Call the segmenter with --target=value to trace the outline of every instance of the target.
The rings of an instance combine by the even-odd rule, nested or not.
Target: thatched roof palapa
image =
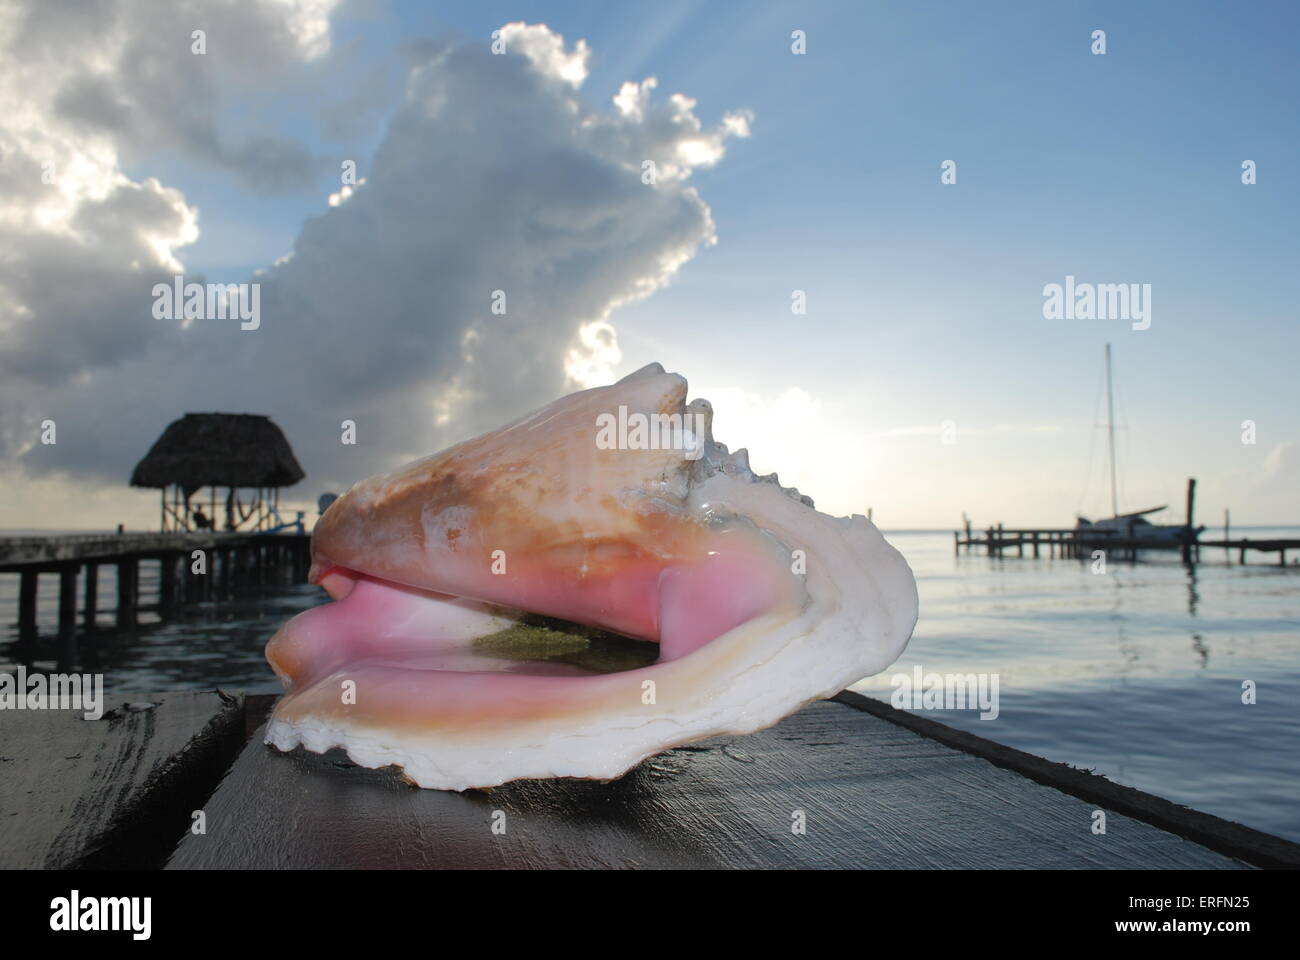
[[[274,488],[290,486],[302,480],[305,475],[282,431],[266,415],[213,413],[190,413],[170,424],[133,471],[130,484],[137,487],[165,488],[178,483],[188,494],[205,486],[252,487]]]

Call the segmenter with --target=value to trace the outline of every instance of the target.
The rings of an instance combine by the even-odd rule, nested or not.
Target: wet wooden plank
[[[79,710],[0,711],[0,868],[145,868],[162,866],[189,825],[192,811],[201,807],[244,744],[242,696],[214,692],[162,694],[106,703],[103,717],[87,721]]]
[[[835,699],[946,745],[984,759],[1027,778],[1084,800],[1096,809],[1122,813],[1254,867],[1300,869],[1300,844],[1235,822],[1183,806],[1093,773],[1039,757],[914,713],[899,710],[882,701],[844,690]]]
[[[262,744],[260,730],[207,805],[208,833],[184,838],[168,868],[470,868],[487,867],[800,868],[1235,868],[1240,863],[1138,820],[1110,812],[1105,836],[1091,833],[1094,805],[841,702],[821,702],[759,734],[717,739],[654,757],[617,782],[528,781],[462,794],[414,789],[389,772],[355,768],[338,750],[323,757],[300,751],[285,756]],[[807,825],[802,835],[791,829],[801,814]]]

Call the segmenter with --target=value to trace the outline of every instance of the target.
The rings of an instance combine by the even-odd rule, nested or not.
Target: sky
[[[128,488],[129,472],[168,423],[188,411],[264,412],[284,429],[308,477],[282,497],[313,516],[316,497],[499,425],[568,391],[607,382],[657,360],[715,405],[714,434],[835,514],[871,512],[884,529],[978,525],[1070,527],[1076,514],[1108,515],[1103,348],[1113,344],[1120,511],[1170,504],[1163,522],[1182,522],[1185,478],[1197,477],[1200,523],[1300,524],[1300,407],[1297,398],[1300,59],[1293,54],[1300,8],[1288,3],[1044,3],[672,2],[401,3],[378,0],[106,0],[90,3],[0,1],[0,529],[156,528],[157,492]],[[191,282],[261,283],[261,325],[154,317],[152,287],[181,273]],[[1044,288],[1077,281],[1149,290],[1149,321],[1047,317]],[[342,420],[357,422],[358,444],[339,443]],[[361,182],[345,192],[340,172],[350,160]],[[642,183],[644,160],[657,162],[658,182]],[[505,316],[490,310],[496,289],[509,298]]]

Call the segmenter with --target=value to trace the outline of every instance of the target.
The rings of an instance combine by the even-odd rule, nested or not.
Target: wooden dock
[[[10,733],[0,751],[0,822],[23,824],[0,843],[0,867],[161,866],[176,869],[322,868],[806,868],[1229,868],[1300,866],[1300,845],[1179,806],[1082,771],[1037,758],[852,693],[816,704],[758,735],[717,738],[652,757],[619,781],[519,781],[490,791],[444,792],[411,788],[392,771],[357,768],[341,754],[278,753],[262,743],[260,728],[244,743],[244,732],[266,713],[263,699],[216,693],[153,696],[119,706],[95,724],[51,711],[0,717]],[[1097,809],[1107,812],[1105,834],[1093,833]],[[203,810],[203,832],[193,829],[197,810]]]
[[[310,560],[310,535],[293,534],[197,533],[151,533],[143,534],[87,535],[0,538],[0,572],[19,575],[18,645],[35,643],[37,630],[37,601],[41,573],[58,578],[58,638],[60,662],[72,662],[80,636],[94,636],[99,608],[99,567],[115,565],[117,578],[115,613],[118,630],[133,631],[141,605],[140,572],[142,562],[158,563],[158,608],[164,609],[178,603],[229,596],[245,587],[290,578],[295,582],[305,581]],[[78,579],[85,585],[78,605]]]
[[[1300,539],[1262,540],[1251,540],[1247,538],[1232,540],[1198,541],[1198,547],[1218,547],[1230,551],[1235,550],[1239,552],[1239,564],[1247,564],[1247,551],[1252,550],[1263,552],[1277,552],[1279,565],[1286,567],[1286,552],[1300,550]]]
[[[982,535],[972,531],[968,525],[964,531],[954,531],[954,553],[959,554],[962,547],[984,551],[990,556],[1001,556],[1013,550],[1022,557],[1029,551],[1029,555],[1035,558],[1042,556],[1068,558],[1086,557],[1093,545],[1078,538],[1076,528],[1004,529],[1003,523],[986,528]]]
[[[0,833],[0,868],[133,866],[178,869],[325,868],[1004,868],[1229,869],[1300,866],[1299,845],[1004,746],[853,693],[815,704],[768,730],[748,736],[722,737],[665,752],[611,783],[577,780],[518,781],[489,791],[445,792],[413,788],[391,771],[358,768],[341,754],[280,753],[263,744],[261,724],[274,698],[216,692],[158,695],[116,705],[96,722],[65,712],[0,713],[6,735],[0,743],[0,822],[22,827]],[[1092,832],[1098,810],[1106,812],[1105,833]]]
[[[1040,547],[1049,557],[1090,558],[1099,549],[1108,557],[1135,560],[1140,550],[1179,550],[1186,564],[1200,561],[1200,547],[1218,547],[1239,552],[1239,564],[1247,563],[1247,550],[1279,553],[1279,565],[1286,567],[1286,550],[1300,550],[1300,539],[1230,539],[1230,511],[1224,510],[1224,539],[1211,541],[1199,539],[1202,528],[1194,524],[1197,479],[1188,478],[1186,492],[1186,522],[1177,539],[1134,536],[1142,528],[1131,521],[1127,537],[1116,529],[1099,529],[1095,527],[1006,529],[1002,523],[989,527],[981,534],[973,531],[969,519],[963,514],[964,530],[954,531],[954,554],[960,554],[962,548],[980,550],[992,557],[1002,557],[1013,550],[1021,558],[1029,550],[1034,558],[1040,557]],[[1134,519],[1166,508],[1157,507],[1124,516]],[[1116,512],[1113,479],[1112,477],[1112,512]]]
[[[1000,524],[975,533],[968,527],[963,531],[954,531],[954,554],[976,550],[992,557],[1003,557],[1013,552],[1018,557],[1050,557],[1089,559],[1094,551],[1101,550],[1109,557],[1135,559],[1138,552],[1144,550],[1180,550],[1186,562],[1199,562],[1201,548],[1206,547],[1237,551],[1239,564],[1247,563],[1248,550],[1278,554],[1278,564],[1285,567],[1287,551],[1300,551],[1300,539],[1252,539],[1195,540],[1185,544],[1161,540],[1124,537],[1117,532],[1090,530],[1082,539],[1077,528],[1010,529]]]
[[[212,692],[153,695],[113,704],[98,721],[85,720],[80,712],[57,710],[6,710],[0,713],[0,815],[0,869],[156,868],[165,862],[180,835],[190,827],[192,811],[202,807],[217,782],[245,744],[245,702],[241,695]]]

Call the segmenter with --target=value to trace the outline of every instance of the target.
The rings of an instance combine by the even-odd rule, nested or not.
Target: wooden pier
[[[135,534],[0,538],[0,572],[19,575],[18,645],[34,644],[37,638],[37,604],[40,574],[58,577],[58,632],[59,662],[70,663],[75,657],[79,636],[94,636],[99,608],[99,570],[105,564],[117,567],[116,626],[120,631],[134,631],[141,606],[140,571],[143,562],[157,562],[159,570],[158,610],[182,603],[225,598],[248,587],[283,581],[305,582],[310,563],[310,536],[302,534],[190,533]],[[77,586],[84,570],[84,590],[78,610]],[[84,628],[78,632],[79,618]]]
[[[1194,540],[1186,543],[1164,540],[1125,537],[1114,531],[1088,530],[1082,539],[1076,528],[1008,529],[999,524],[980,532],[972,531],[970,527],[954,532],[954,553],[959,555],[964,547],[967,553],[974,549],[993,557],[1003,557],[1013,551],[1016,556],[1075,558],[1089,559],[1096,550],[1104,551],[1108,557],[1135,559],[1139,550],[1180,550],[1186,562],[1199,562],[1201,547],[1220,548],[1238,553],[1238,562],[1246,565],[1249,550],[1278,554],[1278,565],[1285,567],[1287,551],[1300,552],[1300,539],[1250,539]]]
[[[1092,537],[1105,541],[1107,545],[1123,542],[1117,537],[1113,538],[1103,532],[1099,538],[1094,532],[1088,540],[1079,540],[1076,528],[1007,529],[1001,523],[989,527],[982,533],[973,531],[968,524],[964,531],[954,531],[954,552],[959,555],[962,547],[984,551],[990,556],[1003,556],[1006,552],[1014,550],[1017,556],[1031,556],[1035,558],[1042,556],[1068,558],[1087,557],[1098,544]]]
[[[1179,550],[1185,563],[1200,562],[1200,547],[1216,547],[1239,551],[1239,563],[1246,564],[1248,550],[1279,553],[1279,565],[1286,567],[1286,550],[1300,550],[1300,539],[1230,539],[1230,511],[1224,510],[1224,539],[1209,541],[1199,539],[1204,527],[1194,526],[1196,478],[1188,478],[1186,491],[1186,524],[1180,529],[1178,538],[1139,535],[1143,528],[1131,519],[1126,536],[1122,530],[1083,526],[1069,528],[1005,529],[1002,523],[987,528],[982,535],[973,531],[970,521],[963,513],[964,531],[954,531],[954,554],[960,554],[961,548],[983,550],[989,557],[1002,557],[1013,548],[1021,558],[1029,548],[1036,559],[1040,556],[1040,547],[1049,557],[1088,558],[1099,549],[1108,557],[1136,560],[1138,550]],[[1124,516],[1135,518],[1164,509],[1159,507]],[[1112,511],[1116,509],[1112,482]]]
[[[1236,550],[1239,554],[1239,564],[1247,564],[1247,550],[1253,550],[1264,552],[1275,552],[1279,553],[1278,564],[1286,567],[1286,554],[1287,550],[1300,551],[1300,539],[1260,540],[1252,540],[1248,538],[1208,541],[1199,541],[1198,547],[1219,547],[1229,551]]]
[[[341,754],[281,753],[263,744],[261,724],[275,697],[216,692],[139,696],[90,723],[67,711],[29,711],[6,716],[5,775],[0,778],[0,821],[22,825],[0,835],[0,868],[324,869],[329,868],[1005,868],[1234,869],[1300,867],[1300,844],[1178,805],[1075,768],[1042,759],[850,692],[810,706],[765,731],[746,736],[723,736],[666,751],[612,782],[565,779],[519,781],[488,791],[450,792],[413,788],[392,771],[357,768]],[[1106,811],[1106,833],[1094,833],[1097,811]],[[807,829],[791,830],[800,816]]]

